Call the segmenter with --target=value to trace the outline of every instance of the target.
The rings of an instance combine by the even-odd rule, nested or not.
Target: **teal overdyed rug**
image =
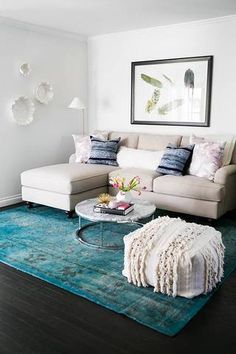
[[[127,283],[126,279],[121,274],[123,266],[123,250],[116,251],[93,249],[79,243],[75,235],[78,224],[78,218],[68,220],[61,211],[45,207],[39,207],[29,210],[24,206],[14,208],[0,212],[0,260],[5,263],[24,272],[28,273],[94,302],[116,312],[127,316],[148,327],[167,335],[172,336],[179,332],[188,322],[207,302],[213,294],[203,295],[193,299],[187,299],[179,297],[175,298],[160,294],[154,293],[152,288],[137,288]],[[224,218],[217,223],[216,228],[222,232],[224,245],[226,246],[225,263],[225,280],[236,267],[236,221]]]

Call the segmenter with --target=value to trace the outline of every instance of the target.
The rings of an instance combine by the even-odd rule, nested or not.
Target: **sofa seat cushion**
[[[58,164],[34,169],[26,171],[21,174],[21,185],[29,187],[44,190],[65,194],[75,194],[87,191],[96,188],[108,185],[108,173],[115,169],[115,166],[97,165],[92,165],[76,163],[72,163],[70,164]]]
[[[122,168],[124,169],[119,169],[111,172],[109,173],[109,177],[114,177],[119,176],[124,177],[127,181],[134,177],[135,176],[139,176],[141,181],[140,186],[142,188],[146,187],[145,188],[146,191],[153,191],[153,181],[159,176],[161,175],[156,172],[151,170],[136,168]]]
[[[167,175],[165,176],[159,177],[154,180],[153,187],[153,192],[164,194],[195,199],[211,201],[221,201],[224,196],[224,186],[220,184],[215,183],[207,179],[194,176],[187,175],[183,176],[171,176]]]

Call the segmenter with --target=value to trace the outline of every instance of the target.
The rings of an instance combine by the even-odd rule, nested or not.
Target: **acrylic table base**
[[[81,243],[87,246],[99,249],[118,250],[124,248],[123,237],[130,232],[134,231],[134,230],[143,226],[143,224],[139,222],[105,222],[103,221],[90,223],[86,225],[82,226],[81,223],[81,219],[79,216],[79,228],[76,232],[76,235],[80,243]],[[86,238],[86,231],[89,234]],[[118,243],[114,241],[119,241]]]

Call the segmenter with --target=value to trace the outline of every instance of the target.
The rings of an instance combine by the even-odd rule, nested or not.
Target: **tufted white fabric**
[[[177,295],[189,298],[211,291],[221,279],[223,275],[224,251],[224,246],[222,242],[221,233],[212,227],[192,223],[188,223],[178,218],[160,217],[145,225],[141,228],[125,236],[124,239],[125,247],[123,275],[127,277],[129,282],[137,286],[146,286],[150,285],[154,286],[154,291],[173,296]]]

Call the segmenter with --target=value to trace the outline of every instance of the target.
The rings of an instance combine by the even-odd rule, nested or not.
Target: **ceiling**
[[[205,19],[236,14],[236,0],[132,0],[0,0],[0,16],[9,18],[35,25],[38,25],[66,31],[87,36],[151,27]]]

